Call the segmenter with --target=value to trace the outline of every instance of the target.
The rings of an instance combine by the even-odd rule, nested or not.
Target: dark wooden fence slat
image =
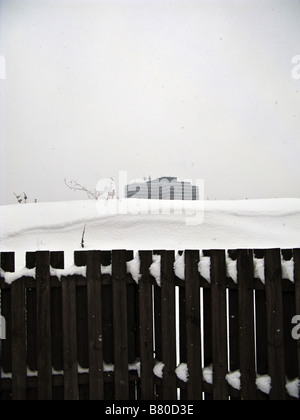
[[[141,398],[144,400],[154,400],[154,379],[153,375],[154,361],[153,355],[154,351],[153,346],[153,315],[152,292],[152,284],[150,276],[149,269],[152,263],[152,251],[140,251],[139,255],[141,263],[141,277],[139,283],[139,301],[141,310],[140,311],[140,347],[141,369]]]
[[[161,304],[162,300],[161,295],[161,287],[154,285],[154,322],[155,352],[155,359],[158,361],[162,361],[163,357],[162,348],[162,319]],[[160,384],[156,384],[155,389],[156,387],[156,400],[162,400],[162,388]]]
[[[89,368],[89,361],[88,338],[88,320],[87,297],[87,289],[86,284],[81,284],[76,286],[76,312],[77,334],[77,354],[79,366],[80,368],[87,369]],[[83,267],[87,265],[87,251],[74,251],[74,264],[78,267]],[[89,400],[89,388],[88,384],[80,384],[79,389],[79,400]]]
[[[106,284],[102,286],[102,324],[103,346],[103,356],[105,364],[114,364],[114,344],[113,321],[113,302],[112,285],[112,281],[110,277],[110,284]],[[105,399],[110,400],[115,399],[114,384],[112,381],[111,383],[105,383],[104,386]],[[112,263],[112,251],[101,251],[101,262],[103,266],[110,266]]]
[[[52,344],[51,348],[52,356],[52,366],[54,371],[59,372],[64,371],[63,343],[63,316],[62,293],[62,287],[52,287],[51,290],[51,338]],[[64,269],[64,251],[55,251],[50,253],[50,264],[53,269]],[[64,387],[53,386],[53,400],[64,400]]]
[[[38,251],[36,254],[36,275],[37,297],[37,337],[38,359],[38,396],[40,400],[52,400],[52,368],[51,345],[51,332],[50,289],[50,253],[47,251]]]
[[[54,370],[59,372],[63,370],[64,366],[63,359],[63,349],[62,310],[62,287],[56,287],[51,289],[51,329],[52,351],[52,365]],[[50,263],[52,268],[57,269],[64,269],[64,252],[58,251],[50,253]]]
[[[226,379],[226,376],[228,372],[227,361],[227,321],[226,298],[226,276],[225,251],[219,250],[211,250],[211,287],[212,309],[212,339],[213,361],[213,396],[215,400],[228,400],[228,387]]]
[[[186,304],[185,287],[180,287],[179,290],[179,331],[180,359],[180,363],[186,363],[187,365],[187,340],[186,317]],[[187,400],[187,389],[185,388],[181,388],[180,391],[180,400],[185,401]]]
[[[89,367],[88,344],[88,329],[87,306],[87,287],[81,285],[76,287],[76,296],[77,324],[77,333],[78,343],[77,347],[78,356],[78,360],[80,367],[86,369]],[[74,261],[75,265],[79,267],[83,267],[87,265],[87,251],[74,251]]]
[[[199,261],[199,251],[191,251],[187,250],[185,253],[185,279],[186,301],[186,311],[187,361],[189,376],[187,386],[187,396],[189,400],[202,400],[202,373],[201,328],[200,288],[198,267]]]
[[[286,383],[285,372],[284,334],[283,327],[283,309],[282,286],[281,254],[279,249],[273,249],[271,250],[266,250],[265,261],[266,294],[267,300],[268,341],[268,352],[269,372],[272,382],[272,386],[270,394],[270,400],[286,400],[286,391],[285,387]]]
[[[177,400],[177,390],[175,368],[176,370],[176,327],[175,323],[176,319],[175,306],[175,277],[174,268],[175,255],[174,251],[161,251],[161,303],[162,325],[162,358],[165,366],[163,372],[163,398],[166,400]]]
[[[77,356],[76,311],[76,285],[74,277],[62,277],[62,300],[63,314],[62,318],[63,330],[63,349],[64,371],[64,400],[78,400],[79,397],[78,392],[78,363]]]
[[[114,340],[115,377],[115,400],[128,400],[129,398],[128,348],[128,334],[127,311],[127,283],[126,279],[127,275],[126,258],[126,251],[122,250],[116,250],[112,252],[112,274],[113,296]]]
[[[256,370],[258,375],[268,375],[268,344],[267,323],[266,300],[266,296],[265,285],[259,280],[258,280],[263,289],[259,290],[255,289],[255,312],[256,316],[255,318],[256,340]],[[254,250],[254,255],[257,259],[261,259],[264,264],[265,251],[263,248],[258,250]],[[266,400],[270,397],[268,395],[258,390],[257,395],[258,400]]]
[[[27,364],[30,370],[34,372],[38,371],[37,360],[37,301],[36,288],[27,288],[26,292],[27,310]],[[36,252],[26,252],[26,268],[31,269],[36,267]],[[32,398],[34,398],[33,391],[30,391],[30,394],[32,394]]]
[[[11,297],[11,288],[7,289],[3,289],[1,292],[1,314],[4,318],[6,322],[6,339],[2,340],[1,357],[1,364],[2,368],[5,373],[12,373],[12,316],[11,304],[12,306]],[[15,254],[12,252],[3,252],[0,254],[1,258],[1,262],[0,260],[1,268],[6,272],[15,272]]]
[[[104,383],[103,360],[103,343],[102,320],[102,310],[101,265],[101,253],[98,251],[90,251],[87,255],[87,285],[88,307],[89,358],[89,388],[90,400],[104,400]]]
[[[239,314],[238,293],[238,289],[229,289],[228,294],[229,300],[228,305],[229,317],[228,322],[229,330],[228,334],[229,344],[229,369],[231,372],[236,371],[240,369],[240,352],[239,329]],[[232,259],[237,260],[237,255],[236,251],[232,250],[228,250],[228,256]],[[233,280],[229,278],[229,285],[233,285]],[[233,396],[232,399],[236,399]]]
[[[241,398],[247,400],[256,400],[256,382],[255,359],[255,347],[254,324],[254,313],[253,290],[254,269],[253,266],[253,252],[246,250],[238,250],[237,260],[238,276],[238,289],[239,311],[239,324],[240,354],[241,387]]]
[[[12,337],[12,395],[14,400],[26,400],[27,396],[26,382],[27,370],[26,347],[26,331],[25,308],[25,279],[23,278],[14,282],[11,287],[12,317],[12,329],[11,333]]]
[[[293,253],[294,255],[294,272],[295,290],[296,310],[295,316],[296,315],[300,316],[300,249],[294,249]],[[298,377],[300,380],[300,337],[297,341],[298,366]]]

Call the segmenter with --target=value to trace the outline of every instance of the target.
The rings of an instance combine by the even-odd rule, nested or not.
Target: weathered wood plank
[[[271,250],[266,250],[265,261],[266,294],[267,302],[268,342],[268,355],[269,371],[272,381],[272,386],[270,396],[270,400],[286,400],[286,391],[285,387],[286,383],[285,374],[285,356],[284,345],[283,318],[282,276],[280,249],[273,249]]]
[[[141,309],[140,312],[140,346],[141,368],[141,398],[144,400],[154,400],[154,382],[153,373],[154,363],[153,332],[153,313],[152,290],[152,284],[150,276],[149,269],[152,263],[152,251],[140,251],[139,255],[141,263],[141,278],[139,282],[139,305]]]
[[[76,285],[74,277],[62,277],[62,304],[63,310],[62,314],[63,334],[63,350],[64,372],[64,400],[78,400],[79,396],[78,391],[78,369],[77,346],[76,310]]]
[[[254,274],[253,261],[253,252],[246,250],[238,250],[237,258],[238,278],[238,289],[239,319],[240,363],[241,379],[241,398],[245,400],[255,400],[257,395],[256,390],[255,352],[254,318],[253,285]]]
[[[25,279],[23,278],[16,281],[12,284],[11,292],[12,312],[12,332],[11,330],[12,338],[12,395],[14,400],[26,400],[27,396],[26,381],[27,370],[26,347],[26,326],[25,295]]]
[[[126,259],[126,250],[116,250],[112,252],[112,274],[113,296],[113,307],[114,329],[114,348],[115,370],[115,400],[129,400],[129,386],[128,363],[128,334],[127,311],[127,285],[126,278],[127,274]]]
[[[50,306],[51,302],[50,297],[50,253],[47,251],[38,251],[36,254],[36,272],[37,294],[37,337],[38,359],[38,396],[40,400],[52,400],[52,368],[51,345],[51,315]]]
[[[201,337],[201,318],[200,295],[200,290],[198,266],[199,262],[199,251],[191,251],[187,250],[185,253],[185,268],[186,312],[187,360],[189,379],[187,385],[187,398],[190,400],[202,400],[202,360]]]
[[[103,343],[102,320],[102,300],[101,267],[101,252],[97,251],[90,251],[87,255],[87,287],[88,309],[88,320],[89,352],[89,386],[90,400],[104,400],[104,383],[103,360]]]
[[[226,291],[226,276],[225,251],[219,250],[213,250],[211,253],[211,287],[212,309],[212,335],[213,369],[213,396],[215,400],[228,400],[228,387],[226,379],[226,376],[228,372],[227,329]]]
[[[161,303],[162,325],[162,357],[164,365],[165,365],[163,373],[163,398],[166,400],[177,400],[177,390],[175,370],[176,368],[176,332],[175,293],[175,275],[173,267],[174,267],[175,255],[174,251],[161,251]]]

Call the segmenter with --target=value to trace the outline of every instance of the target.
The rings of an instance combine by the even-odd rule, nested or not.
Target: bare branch
[[[74,180],[67,181],[67,179],[64,180],[66,186],[70,189],[74,191],[78,191],[86,193],[89,199],[93,199],[98,200],[99,196],[100,198],[101,193],[95,190],[89,190],[87,187],[83,186],[76,181]]]

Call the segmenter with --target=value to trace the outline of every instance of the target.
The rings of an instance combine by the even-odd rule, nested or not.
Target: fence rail
[[[209,250],[205,251],[187,250],[176,256],[174,251],[142,251],[134,258],[133,251],[79,251],[74,253],[74,266],[64,269],[64,252],[39,251],[26,253],[26,269],[15,273],[15,253],[1,253],[0,289],[1,293],[1,314],[6,324],[6,337],[1,343],[0,399],[49,399],[131,400],[272,399],[299,399],[300,357],[300,340],[292,336],[292,318],[300,314],[300,249],[288,250],[269,249],[265,250]]]

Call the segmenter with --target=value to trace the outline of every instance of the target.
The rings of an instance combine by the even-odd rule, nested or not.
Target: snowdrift
[[[143,250],[154,249],[225,249],[248,248],[291,248],[300,247],[300,199],[282,199],[223,201],[176,201],[142,200],[128,199],[130,200],[109,200],[115,204],[104,201],[80,201],[0,206],[0,251],[13,251],[23,258],[26,251],[45,250],[62,250],[70,253],[81,248],[82,232],[86,224],[84,241],[85,248],[102,250],[121,249]]]

